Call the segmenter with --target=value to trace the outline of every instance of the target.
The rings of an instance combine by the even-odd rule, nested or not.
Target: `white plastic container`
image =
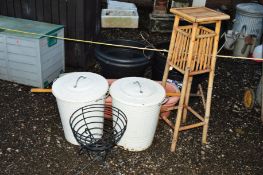
[[[138,28],[139,18],[139,16],[137,10],[126,10],[108,9],[102,9],[101,16],[101,26],[104,28]]]
[[[6,80],[23,84],[42,88],[47,87],[51,83],[58,77],[60,73],[64,72],[65,66],[64,62],[65,58],[64,51],[64,40],[59,40],[54,38],[50,38],[44,37],[40,35],[32,35],[21,33],[5,31],[0,31],[0,79]],[[64,37],[64,28],[62,25],[58,25],[23,19],[4,16],[0,16],[0,27],[2,27],[17,30],[61,37]]]
[[[130,151],[141,151],[147,149],[152,143],[157,125],[161,106],[161,104],[165,98],[165,91],[163,87],[158,83],[151,80],[145,78],[133,77],[129,77],[127,78],[123,78],[116,81],[111,85],[110,90],[110,94],[112,97],[112,105],[125,113],[128,121],[126,130],[118,145],[121,146]]]
[[[206,0],[193,0],[192,5],[192,7],[202,7],[206,5]]]
[[[111,1],[111,0],[107,2],[107,8],[110,9],[125,10],[136,10],[137,12],[137,8],[135,4],[133,3],[124,2],[116,1]]]
[[[72,114],[77,110],[82,107],[92,104],[104,104],[105,99],[109,86],[107,80],[103,77],[97,74],[88,72],[77,72],[73,73],[69,73],[57,79],[54,83],[52,87],[52,93],[56,98],[59,111],[66,140],[72,144],[79,145],[75,138],[70,127],[69,120]],[[103,117],[101,117],[98,122],[103,122]],[[103,115],[102,111],[99,115]]]

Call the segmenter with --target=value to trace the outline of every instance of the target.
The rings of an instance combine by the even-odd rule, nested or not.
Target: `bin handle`
[[[76,81],[75,86],[74,84],[74,88],[77,88],[78,83],[80,79],[86,79],[86,77],[84,76],[79,76],[77,80]]]
[[[241,29],[241,34],[246,35],[247,33],[247,26],[245,25],[243,25]]]
[[[165,97],[161,103],[159,103],[160,106],[166,104],[168,102],[169,98],[170,97]]]
[[[109,89],[103,97],[96,100],[94,101],[97,102],[104,99],[108,98],[110,95]]]
[[[139,87],[140,91],[138,91],[142,94],[143,93],[142,88],[142,86],[139,81],[135,81],[134,83],[133,81],[133,84],[137,84]]]

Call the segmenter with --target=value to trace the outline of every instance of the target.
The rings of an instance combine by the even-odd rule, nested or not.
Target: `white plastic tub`
[[[102,28],[138,28],[139,18],[139,16],[137,10],[126,10],[108,9],[102,9],[101,18],[101,24]]]
[[[75,138],[70,127],[69,120],[72,114],[80,108],[92,104],[104,104],[106,94],[108,90],[109,86],[106,79],[100,75],[88,72],[77,72],[75,73],[69,73],[61,77],[55,81],[52,87],[52,93],[56,98],[59,111],[61,119],[65,137],[67,141],[73,144],[78,145],[78,143]],[[99,122],[103,124],[103,117],[98,118]],[[103,116],[104,114],[102,112],[97,114],[99,116]],[[92,120],[88,122],[93,122]],[[103,127],[98,127],[101,128]]]
[[[141,151],[147,149],[152,143],[157,125],[160,111],[161,105],[165,97],[165,91],[163,87],[158,83],[151,80],[145,78],[133,77],[129,77],[127,78],[123,78],[116,81],[111,85],[110,90],[110,94],[112,97],[112,105],[125,113],[128,121],[126,130],[123,136],[118,145],[121,146],[130,151]]]

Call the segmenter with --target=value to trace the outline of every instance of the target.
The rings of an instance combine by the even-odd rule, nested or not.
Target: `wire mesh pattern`
[[[74,136],[83,149],[90,151],[102,152],[110,150],[113,147],[119,142],[124,133],[126,129],[127,123],[127,117],[122,111],[115,107],[109,105],[99,104],[92,104],[94,105],[89,105],[81,108],[74,112],[70,118],[70,126],[72,130]],[[112,116],[112,119],[109,119],[109,116]]]
[[[186,69],[187,61],[191,61],[190,71],[192,72],[205,71],[209,71],[211,64],[212,55],[215,32],[205,27],[201,26],[199,26],[197,30],[197,34],[194,46],[192,58],[188,58],[192,32],[192,26],[181,26],[176,29],[176,31],[175,35],[176,35],[174,48],[172,48],[173,51],[170,60],[171,65],[173,65],[175,69],[176,69],[181,72],[184,73],[185,69]]]

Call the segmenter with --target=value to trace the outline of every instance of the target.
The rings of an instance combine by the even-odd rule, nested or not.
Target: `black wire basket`
[[[74,112],[70,118],[70,126],[72,130],[73,134],[77,141],[81,146],[81,150],[86,149],[87,151],[106,152],[115,146],[120,140],[124,133],[126,129],[127,123],[127,117],[122,111],[115,107],[109,105],[99,104],[92,104],[94,105],[89,105],[81,108]]]

